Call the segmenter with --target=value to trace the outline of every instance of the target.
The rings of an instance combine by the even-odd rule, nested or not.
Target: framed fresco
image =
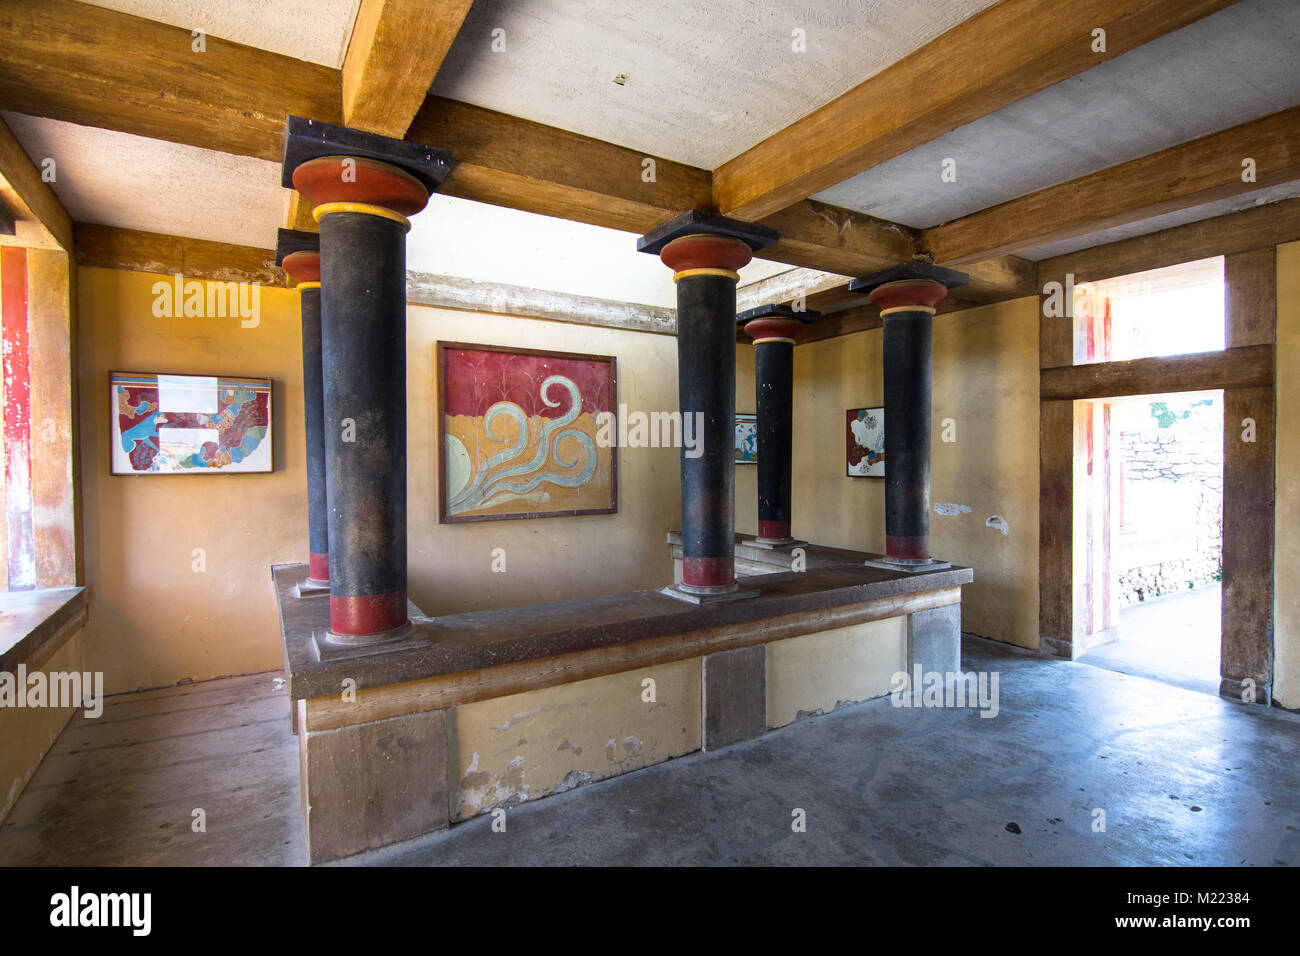
[[[885,444],[883,407],[847,409],[846,448],[846,466],[848,477],[885,477]]]
[[[617,392],[616,357],[449,342],[437,343],[439,422],[439,521],[443,523],[617,513],[617,439]],[[600,418],[613,425],[600,429]]]
[[[271,380],[258,378],[110,372],[111,445],[110,470],[112,475],[271,473],[272,469]]]
[[[737,413],[735,428],[735,464],[757,464],[757,430],[756,415],[747,413]]]

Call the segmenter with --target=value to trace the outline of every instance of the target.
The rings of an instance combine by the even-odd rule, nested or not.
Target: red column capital
[[[749,244],[742,240],[728,236],[704,234],[681,236],[668,243],[660,253],[661,261],[674,271],[674,281],[693,275],[719,275],[739,280],[738,270],[752,261],[752,251]]]
[[[947,289],[943,283],[932,279],[920,278],[908,278],[885,283],[874,288],[868,295],[869,301],[878,306],[883,314],[893,311],[928,311],[933,313],[935,305],[947,295]]]
[[[318,251],[304,251],[292,252],[285,256],[281,263],[283,269],[298,285],[309,282],[320,283],[320,255]]]

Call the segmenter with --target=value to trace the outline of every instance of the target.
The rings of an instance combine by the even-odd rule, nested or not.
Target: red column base
[[[928,534],[921,536],[887,536],[886,545],[886,555],[888,559],[902,562],[913,561],[930,561]]]
[[[308,570],[308,582],[317,585],[329,585],[329,554],[310,553],[309,557]]]
[[[727,588],[735,586],[734,558],[717,558],[683,557],[683,576],[682,585],[686,588]]]
[[[791,540],[790,525],[789,521],[767,521],[759,520],[758,525],[758,537],[763,540],[778,541]]]
[[[407,592],[403,590],[384,594],[356,596],[330,595],[330,611],[331,633],[337,638],[381,638],[389,632],[404,629],[409,622],[407,615]]]

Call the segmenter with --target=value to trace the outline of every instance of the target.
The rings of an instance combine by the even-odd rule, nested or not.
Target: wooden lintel
[[[179,274],[189,278],[222,281],[248,281],[270,286],[286,287],[290,284],[284,273],[274,265],[274,251],[270,250],[117,228],[93,224],[77,223],[75,229],[75,255],[78,265],[174,275]]]
[[[1038,266],[1041,280],[1072,275],[1074,282],[1097,281],[1221,255],[1228,255],[1300,240],[1300,198],[1293,198],[1102,245],[1041,261]]]
[[[1274,378],[1273,347],[1270,343],[1208,352],[1046,368],[1040,371],[1040,397],[1042,401],[1095,399],[1172,392],[1271,386]]]

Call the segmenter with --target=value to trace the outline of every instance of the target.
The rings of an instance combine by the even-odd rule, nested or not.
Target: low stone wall
[[[1128,606],[1180,591],[1203,586],[1222,579],[1221,551],[1215,556],[1200,555],[1188,559],[1174,560],[1127,570],[1120,575],[1120,606]]]
[[[1119,600],[1122,607],[1218,581],[1222,575],[1222,523],[1223,461],[1222,432],[1216,415],[1201,409],[1194,414],[1166,426],[1121,432],[1120,439],[1125,482],[1167,481],[1199,491],[1194,533],[1186,546],[1159,562],[1119,569]]]

